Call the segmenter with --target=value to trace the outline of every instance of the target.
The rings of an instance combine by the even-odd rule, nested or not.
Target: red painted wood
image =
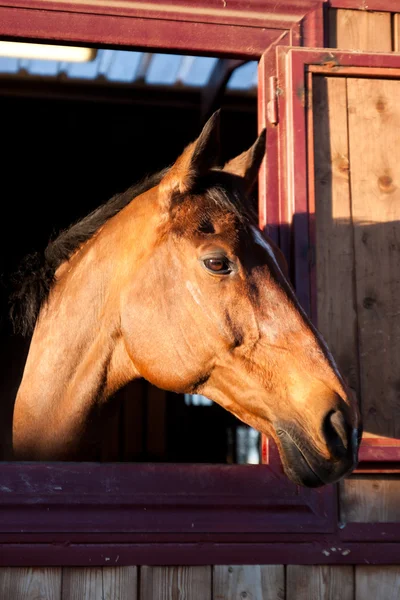
[[[72,544],[68,543],[38,544],[14,544],[0,545],[0,566],[113,566],[136,565],[202,565],[225,564],[314,564],[325,565],[384,564],[399,564],[399,545],[395,543],[362,543],[344,542],[337,538],[330,537],[323,542],[295,543],[283,543],[279,542],[238,544],[233,543],[221,544],[204,543],[168,544]]]
[[[258,58],[267,47],[281,34],[281,30],[208,23],[183,22],[112,16],[107,15],[33,10],[0,7],[0,36],[9,39],[32,39],[40,41],[62,42],[107,47],[118,47],[151,50],[165,50],[196,54],[237,56],[241,58]]]
[[[204,533],[217,535],[221,533],[316,532],[333,532],[333,523],[329,518],[334,500],[332,485],[317,491],[297,487],[265,466],[189,465],[154,464],[142,465],[135,464],[61,463],[48,464],[38,463],[2,463],[0,467],[0,533],[72,533],[76,532],[99,533],[106,539],[108,533],[124,532],[139,533]]]
[[[322,4],[312,11],[308,11],[304,18],[302,25],[303,33],[303,38],[302,45],[306,47],[315,47],[320,48],[324,47],[325,36],[324,15],[324,5]]]
[[[338,8],[355,9],[377,11],[400,12],[400,0],[328,0],[329,6],[333,8]]]
[[[120,2],[104,1],[100,4],[95,0],[77,0],[73,2],[66,0],[2,0],[0,6],[17,7],[50,11],[110,16],[129,17],[180,22],[209,23],[214,23],[226,25],[238,25],[244,27],[260,27],[274,29],[290,29],[298,23],[310,13],[320,9],[325,0],[283,0],[279,2],[272,0],[230,0],[225,3],[212,0],[173,0],[169,1],[157,0],[138,1],[122,0]]]
[[[396,522],[386,523],[356,523],[347,523],[340,531],[340,536],[341,540],[350,542],[365,543],[366,545],[371,542],[379,543],[395,542],[400,543],[400,523]],[[400,546],[398,545],[399,558],[400,556]]]
[[[279,127],[269,122],[268,113],[268,103],[275,101],[278,108],[278,98],[271,98],[270,78],[276,76],[275,46],[262,55],[259,65],[258,98],[258,107],[259,129],[267,128],[266,156],[260,169],[259,184],[259,222],[260,228],[271,236],[275,243],[280,244],[281,208],[281,200],[279,192],[280,173],[279,156]],[[285,43],[288,37],[287,33],[280,43]],[[278,118],[281,122],[281,116],[278,110]]]
[[[126,0],[119,3],[98,3],[93,0],[80,2],[65,2],[61,0],[15,0],[11,2],[1,1],[0,6],[0,36],[11,39],[33,39],[99,46],[131,47],[150,50],[164,50],[200,54],[210,54],[240,58],[257,58],[286,31],[298,30],[299,25],[309,12],[319,10],[324,0],[299,0],[277,3],[272,0],[256,0],[250,5],[242,0],[231,0],[226,6],[205,0],[194,2],[179,0],[171,3],[157,2],[133,2]]]

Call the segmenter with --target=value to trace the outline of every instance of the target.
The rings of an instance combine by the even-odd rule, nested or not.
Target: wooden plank
[[[358,348],[358,332],[354,278],[354,250],[349,173],[346,78],[314,76],[313,82],[314,179],[315,197],[315,219],[317,318],[318,327],[325,338],[347,382],[355,391],[360,399]],[[347,480],[339,482],[341,495],[346,499]]]
[[[396,53],[400,51],[400,14],[398,13],[397,13],[393,15],[393,49]]]
[[[398,299],[400,292],[400,201],[399,183],[396,175],[400,158],[400,149],[397,142],[396,128],[400,127],[400,108],[396,99],[400,91],[400,82],[386,80],[348,79],[347,87],[348,101],[349,145],[351,172],[351,190],[356,272],[355,282],[358,322],[361,406],[365,431],[377,435],[397,438],[400,432],[398,397],[400,386],[398,374],[400,363],[400,315]],[[398,506],[399,480],[381,477],[352,479],[341,483],[341,498],[340,517],[344,522],[395,521],[400,519],[400,511]]]
[[[352,566],[317,566],[291,565],[287,567],[286,582],[286,600],[353,600],[354,596],[354,571]],[[364,600],[366,600],[369,596],[364,596]],[[374,598],[382,597],[378,595]]]
[[[390,600],[398,600],[400,596],[400,567],[396,566],[356,566],[356,587],[355,600],[375,600],[379,599]]]
[[[353,235],[351,224],[347,114],[346,79],[315,76],[313,80],[313,107],[315,186],[316,268],[317,308],[318,327],[328,344],[350,386],[359,392],[359,375],[357,345],[357,316],[355,308],[355,295],[353,282],[354,262]]]
[[[180,600],[184,598],[192,600],[211,600],[212,587],[211,578],[211,567],[207,566],[193,567],[151,567],[143,566],[140,571],[140,600]]]
[[[253,566],[245,565],[247,566],[215,566],[213,572],[213,596],[214,600],[235,600],[244,598],[262,600],[281,600],[285,598],[284,571],[283,565]]]
[[[61,597],[61,568],[12,568],[6,567],[0,569],[0,600],[59,600]]]
[[[137,600],[137,566],[128,566],[126,567],[103,567],[102,571],[103,583],[103,591],[102,600]]]
[[[359,329],[360,381],[364,430],[379,435],[398,438],[400,433],[399,379],[400,363],[400,182],[398,167],[400,163],[400,145],[397,140],[400,127],[400,82],[392,80],[356,79],[348,78],[349,141],[351,172],[351,189],[355,247],[357,308]]]
[[[63,568],[62,575],[62,591],[61,600],[97,600],[102,597],[103,591],[103,585],[102,570],[100,567],[92,568]]]
[[[341,521],[346,522],[381,522],[400,521],[400,479],[392,476],[383,476],[365,477],[359,476],[359,477],[346,480],[341,497]]]
[[[392,51],[392,39],[391,16],[390,12],[370,12],[363,10],[329,9],[329,47],[334,48],[380,52],[388,52]]]

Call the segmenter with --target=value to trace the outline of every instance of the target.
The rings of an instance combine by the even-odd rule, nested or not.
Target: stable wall
[[[378,598],[392,600],[400,598],[400,568],[396,566],[374,566],[358,564],[347,566],[298,566],[294,565],[171,567],[134,567],[23,569],[1,569],[0,574],[0,598],[47,598],[68,600],[74,598],[111,598],[147,600],[151,598],[228,599],[242,598],[288,600],[374,600]],[[319,170],[316,175],[316,185],[327,185],[318,174],[324,171],[331,178],[329,194],[338,211],[345,211],[343,228],[338,239],[338,229],[321,206],[317,211],[317,258],[319,323],[323,332],[335,349],[346,370],[349,364],[348,356],[359,357],[348,373],[356,389],[361,392],[363,416],[367,424],[380,433],[396,435],[399,419],[397,395],[386,407],[374,407],[371,397],[390,398],[381,390],[385,383],[384,372],[378,362],[380,355],[375,348],[360,351],[360,341],[365,346],[377,339],[370,302],[364,302],[364,309],[372,314],[372,318],[366,317],[355,297],[352,312],[347,310],[350,295],[354,294],[354,264],[357,272],[362,266],[362,230],[354,231],[347,217],[350,210],[353,216],[365,197],[357,198],[357,177],[380,176],[375,165],[385,155],[387,169],[394,173],[395,185],[400,157],[396,147],[385,153],[385,137],[365,138],[360,130],[357,142],[361,148],[361,165],[347,158],[348,136],[354,134],[347,96],[345,104],[339,87],[345,85],[338,79],[334,87],[321,90],[318,107],[328,103],[328,112],[321,113],[320,129],[328,126],[336,138],[336,150],[344,143],[345,162],[323,164],[327,139],[321,139]],[[397,281],[391,280],[399,272],[398,248],[389,254],[382,244],[385,235],[373,225],[378,221],[400,236],[398,202],[392,201],[390,214],[376,203],[362,203],[361,218],[366,218],[365,211],[370,210],[371,229],[367,232],[377,241],[368,257],[372,270],[368,276],[376,279],[378,288],[368,289],[368,298],[382,298],[379,320],[392,330],[392,338],[381,341],[392,358],[392,369],[398,373],[399,341],[396,321],[385,321],[398,304],[399,294],[388,299],[385,290],[396,289]],[[332,9],[328,11],[329,47],[389,52],[398,48],[398,16],[387,13]],[[400,482],[396,474],[376,475],[353,475],[341,485],[341,519],[364,522],[399,521]],[[373,92],[367,81],[356,99],[368,109]],[[393,103],[385,127],[397,127],[400,107]],[[355,322],[362,323],[366,341],[354,336]],[[333,313],[323,311],[326,297],[334,298]],[[348,252],[337,253],[338,244],[349,244]],[[381,272],[386,274],[383,298],[380,278]],[[324,250],[318,244],[318,232],[324,239]],[[382,96],[387,95],[393,97],[393,91],[381,89]],[[322,275],[330,269],[333,275],[330,279]],[[338,316],[342,319],[339,328],[334,319]],[[397,188],[389,198],[397,198]]]

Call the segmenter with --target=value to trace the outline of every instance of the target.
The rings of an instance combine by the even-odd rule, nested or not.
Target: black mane
[[[166,169],[145,179],[122,193],[115,195],[111,199],[78,222],[60,233],[57,238],[49,242],[44,251],[35,253],[26,257],[12,278],[12,284],[15,290],[10,297],[10,315],[13,326],[15,332],[26,336],[32,333],[37,318],[42,305],[46,300],[55,279],[55,272],[62,263],[68,260],[79,247],[93,236],[100,227],[130,203],[131,200],[159,184],[168,169]]]

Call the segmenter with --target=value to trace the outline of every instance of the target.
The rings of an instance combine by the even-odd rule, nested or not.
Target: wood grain
[[[286,588],[286,600],[353,600],[354,596],[354,574],[353,567],[349,566],[342,567],[332,566],[304,566],[292,565],[287,567]],[[372,598],[383,598],[385,596],[369,596],[365,595],[363,599]]]
[[[61,597],[61,568],[0,568],[0,600],[59,600]]]
[[[400,480],[392,476],[382,476],[366,477],[358,476],[357,478],[346,480],[341,496],[341,521],[346,522],[381,522],[400,521]]]
[[[328,344],[350,386],[359,392],[359,376],[357,342],[357,317],[354,284],[354,255],[349,176],[346,79],[329,77],[313,77],[313,105],[315,189],[316,263],[317,312],[318,327]]]
[[[265,600],[284,600],[285,596],[284,573],[284,567],[281,565],[259,566],[250,566],[215,566],[213,573],[213,600],[240,600],[244,599]]]
[[[102,600],[137,600],[137,566],[128,566],[126,567],[103,567],[102,571],[103,587],[103,593]]]
[[[399,52],[400,48],[400,14],[396,12],[393,16],[393,49],[395,52]]]
[[[143,566],[140,571],[140,600],[211,600],[212,586],[211,582],[212,578],[211,567],[206,566],[194,567],[149,567]]]
[[[377,567],[373,566],[356,566],[356,587],[355,600],[367,600],[371,599],[394,600],[399,600],[400,596],[400,567],[396,566]]]
[[[103,587],[102,568],[63,568],[62,587],[62,591],[61,600],[97,600],[102,599],[103,591]]]
[[[391,14],[388,12],[370,12],[362,10],[329,9],[329,46],[334,48],[380,52],[392,52]]]
[[[349,145],[350,151],[352,210],[353,215],[356,269],[356,289],[359,332],[360,373],[363,421],[365,430],[380,435],[398,438],[400,434],[400,203],[400,146],[398,142],[400,127],[400,82],[392,80],[362,79],[347,79],[348,94]]]

